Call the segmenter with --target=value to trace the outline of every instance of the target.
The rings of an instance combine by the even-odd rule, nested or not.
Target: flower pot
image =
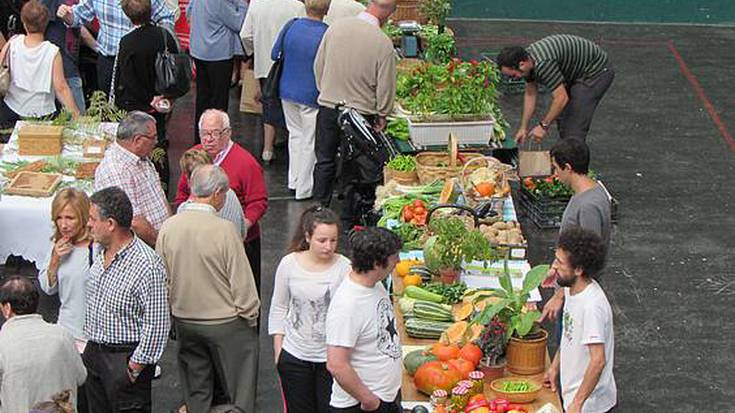
[[[548,333],[544,330],[540,330],[541,337],[530,339],[521,339],[513,336],[509,341],[506,354],[508,370],[515,374],[526,375],[530,375],[540,373],[545,370],[546,358],[546,346],[548,337]]]
[[[453,284],[458,280],[459,276],[461,270],[453,268],[445,268],[440,270],[439,269],[440,281],[445,284]]]
[[[479,368],[484,374],[484,383],[489,384],[494,380],[503,377],[505,372],[506,364],[505,360],[495,365],[486,365],[484,360],[480,363]]]

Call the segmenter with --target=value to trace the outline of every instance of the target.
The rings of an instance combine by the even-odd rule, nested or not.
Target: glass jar
[[[430,402],[432,407],[435,408],[440,405],[446,407],[448,395],[446,391],[442,389],[436,389],[430,397]]]
[[[469,388],[462,386],[458,385],[452,390],[451,403],[451,407],[455,410],[463,411],[467,405],[471,396]]]
[[[469,396],[470,398],[476,394],[473,383],[471,380],[463,380],[459,382],[458,381],[457,387],[464,387],[468,389]]]
[[[473,389],[476,394],[484,394],[484,373],[481,371],[474,371],[469,374],[469,378],[472,383]]]

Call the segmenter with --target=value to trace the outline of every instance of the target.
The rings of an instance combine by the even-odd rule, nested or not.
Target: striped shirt
[[[118,143],[114,143],[108,148],[102,161],[96,170],[94,185],[96,191],[113,186],[119,187],[126,193],[132,204],[134,216],[143,216],[155,230],[159,230],[162,224],[170,215],[169,205],[160,183],[160,179],[152,162],[147,158],[142,158],[122,147]]]
[[[82,24],[90,23],[96,16],[100,24],[99,33],[97,39],[97,52],[106,56],[113,56],[117,55],[121,38],[133,29],[132,21],[124,14],[119,0],[83,0],[78,4],[72,7],[73,15],[72,27],[78,27]],[[151,20],[157,23],[174,27],[174,11],[167,6],[163,0],[151,0],[152,13]],[[56,13],[55,9],[51,13]]]
[[[89,278],[87,284],[87,302],[84,332],[86,337],[92,342],[108,345],[138,343],[131,357],[132,361],[141,364],[154,364],[159,360],[166,346],[170,325],[170,315],[168,301],[166,268],[160,256],[135,235],[131,242],[116,253],[108,267],[104,268],[104,248],[96,249],[94,262],[89,271]]]
[[[552,91],[562,84],[569,85],[576,81],[593,78],[605,68],[608,62],[607,52],[591,41],[574,35],[559,34],[545,37],[529,46],[527,50],[534,62],[534,68],[527,80],[541,83]]]

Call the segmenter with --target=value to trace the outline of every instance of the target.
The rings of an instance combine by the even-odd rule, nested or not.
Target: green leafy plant
[[[383,25],[382,30],[386,36],[392,39],[401,37],[402,33],[401,29],[391,21],[389,21]]]
[[[407,119],[403,118],[390,118],[388,121],[385,132],[389,136],[399,140],[406,141],[409,139],[409,128]]]
[[[419,4],[419,11],[423,16],[427,18],[430,23],[437,25],[440,33],[444,31],[446,20],[450,13],[452,8],[452,0],[422,0]]]
[[[522,287],[519,292],[513,288],[506,259],[505,264],[506,271],[499,277],[501,288],[492,293],[501,300],[485,307],[471,322],[486,325],[496,316],[507,325],[506,338],[510,339],[514,335],[521,339],[530,333],[541,314],[538,310],[525,310],[531,292],[539,287],[548,274],[549,265],[542,265],[532,268],[525,276]]]
[[[398,155],[393,158],[387,163],[387,167],[395,171],[407,172],[411,172],[416,170],[416,162],[414,157],[410,155]]]
[[[454,36],[446,32],[440,33],[425,35],[423,37],[427,44],[424,48],[424,59],[433,63],[440,64],[447,64],[456,54],[456,44]]]
[[[424,247],[424,256],[426,264],[432,271],[438,271],[442,269],[461,269],[462,263],[466,261],[479,260],[487,261],[496,257],[496,251],[478,229],[468,230],[461,218],[454,216],[431,219],[429,229],[434,235],[427,240]]]
[[[95,91],[90,98],[90,104],[87,110],[87,116],[92,118],[98,122],[119,122],[126,116],[127,112],[116,107],[114,103],[109,102],[107,95],[101,91]]]

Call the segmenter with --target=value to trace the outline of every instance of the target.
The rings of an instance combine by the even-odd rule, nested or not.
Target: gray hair
[[[221,167],[214,165],[203,165],[194,169],[191,175],[190,184],[191,193],[195,196],[201,198],[205,198],[210,196],[218,190],[223,191],[227,191],[229,188],[229,180],[225,172]]]
[[[221,110],[217,109],[206,109],[202,114],[199,119],[198,124],[199,129],[202,129],[202,121],[205,116],[214,115],[218,115],[220,119],[222,124],[222,128],[226,129],[230,129],[230,120],[229,115],[225,112]]]
[[[117,140],[125,140],[130,139],[137,135],[148,135],[148,124],[152,122],[155,124],[156,122],[155,118],[149,114],[141,111],[131,111],[126,116],[119,124],[117,131]]]

